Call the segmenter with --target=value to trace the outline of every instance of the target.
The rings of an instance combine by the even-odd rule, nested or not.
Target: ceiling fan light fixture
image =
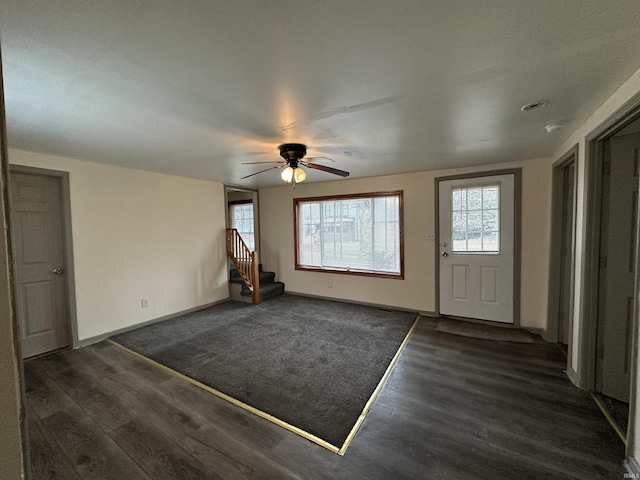
[[[281,173],[281,178],[284,182],[289,183],[291,183],[294,176],[294,170],[292,167],[288,166]]]
[[[295,180],[296,183],[300,183],[304,181],[305,180],[307,175],[306,174],[304,170],[298,167],[293,171],[293,176]]]

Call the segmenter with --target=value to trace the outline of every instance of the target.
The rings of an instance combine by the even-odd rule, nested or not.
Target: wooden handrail
[[[234,264],[240,275],[252,293],[252,300],[253,304],[260,304],[259,278],[259,268],[258,255],[256,251],[251,251],[247,246],[241,236],[236,229],[232,229],[226,228],[226,242],[227,254]]]

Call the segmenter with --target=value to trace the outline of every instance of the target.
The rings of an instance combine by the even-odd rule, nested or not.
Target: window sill
[[[316,267],[300,265],[296,265],[295,269],[299,271],[303,271],[318,272],[340,274],[361,276],[382,278],[403,280],[404,276],[403,272],[398,273],[388,272],[381,272],[364,270],[333,267]]]

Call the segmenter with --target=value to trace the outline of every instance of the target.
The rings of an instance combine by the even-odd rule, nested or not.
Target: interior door
[[[630,395],[631,345],[634,310],[634,299],[635,265],[638,206],[638,194],[640,162],[640,132],[611,138],[610,145],[611,151],[609,201],[608,209],[606,213],[608,223],[606,237],[606,267],[603,323],[602,394],[627,402]]]
[[[439,290],[440,314],[509,323],[514,323],[514,252],[515,174],[489,176],[439,181]]]
[[[17,308],[22,344],[23,357],[25,358],[69,346],[70,340],[66,298],[66,287],[64,275],[64,259],[60,180],[55,177],[18,173],[10,173],[11,191],[11,211],[13,226],[14,260],[15,264]]]

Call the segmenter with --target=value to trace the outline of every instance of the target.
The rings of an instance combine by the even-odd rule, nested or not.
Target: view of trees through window
[[[499,185],[465,188],[456,188],[452,190],[452,250],[456,252],[478,252],[495,253],[499,252],[500,227],[499,222]]]
[[[401,273],[401,242],[400,238],[401,220],[401,192],[391,194],[358,196],[343,198],[338,197],[297,201],[296,218],[298,233],[298,263],[300,267],[307,267],[383,273],[397,275]]]

